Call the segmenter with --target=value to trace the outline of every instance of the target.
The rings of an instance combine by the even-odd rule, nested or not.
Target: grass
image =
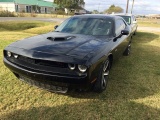
[[[19,12],[21,13],[12,12],[4,11],[0,11],[0,17],[43,17],[47,18],[45,17],[50,18],[67,18],[73,15],[65,15],[65,12],[64,15],[56,14],[57,13],[52,14],[54,13],[50,14],[44,14],[40,13],[42,14],[34,13],[27,13]]]
[[[158,19],[152,19],[140,18],[142,19],[138,19],[138,25],[144,27],[155,27],[160,28],[160,20]]]
[[[24,21],[19,22],[15,21],[10,21],[12,22],[0,22],[0,31],[15,31],[28,30],[28,31],[32,28],[37,28],[45,26],[49,26],[56,24],[54,23],[55,24],[47,22],[33,21],[28,21],[30,22]],[[51,27],[52,30],[53,30],[53,27],[55,26]],[[49,28],[50,28],[50,27],[47,27]]]
[[[55,120],[88,119],[93,119],[112,120],[116,119],[129,120],[151,120],[149,119],[159,120],[160,118],[160,79],[160,54],[159,56],[160,48],[160,38],[159,33],[149,33],[142,31],[138,31],[137,35],[133,37],[132,46],[132,52],[130,56],[126,57],[122,57],[117,61],[115,62],[111,71],[107,90],[100,94],[90,92],[80,93],[72,93],[64,95],[52,93],[29,85],[20,81],[4,66],[2,61],[3,57],[2,52],[3,48],[12,42],[16,41],[16,40],[35,35],[40,33],[47,32],[47,27],[49,32],[50,31],[49,27],[51,23],[48,24],[29,29],[12,31],[1,31],[0,34],[0,60],[1,58],[0,65],[0,107],[0,119],[13,120],[34,120],[38,119],[43,120]],[[45,29],[44,31],[43,26]]]
[[[31,13],[18,13],[17,16],[24,17],[43,17],[47,18],[45,17],[50,18],[67,18],[71,16],[72,15],[66,15],[52,14],[37,14],[33,13],[35,14]]]
[[[58,18],[67,18],[71,16],[72,15],[64,15],[52,14],[37,14],[37,17],[45,17]]]

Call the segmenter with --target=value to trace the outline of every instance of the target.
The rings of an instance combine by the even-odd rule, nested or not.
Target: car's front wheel
[[[110,62],[109,57],[103,64],[100,69],[98,76],[96,83],[95,81],[94,90],[95,92],[99,92],[99,93],[104,91],[105,90],[107,86],[109,73],[111,65]]]
[[[128,45],[125,51],[124,52],[124,56],[128,56],[130,54],[131,50],[131,43],[129,44]]]

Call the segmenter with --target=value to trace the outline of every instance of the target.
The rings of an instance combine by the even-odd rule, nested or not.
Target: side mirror
[[[112,40],[114,41],[112,42],[116,42],[118,38],[121,38],[122,36],[122,34],[120,34]]]
[[[57,25],[53,28],[55,29],[59,26]]]
[[[137,21],[133,21],[133,24],[137,24]]]
[[[122,30],[120,35],[119,35],[113,39],[113,42],[116,42],[118,38],[121,38],[123,34],[124,35],[128,35],[129,34],[129,30]]]
[[[129,33],[129,31],[127,30],[122,30],[121,33],[121,35],[128,35]]]

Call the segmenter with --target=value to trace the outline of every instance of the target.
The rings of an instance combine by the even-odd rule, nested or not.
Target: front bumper
[[[61,90],[65,90],[69,88],[80,89],[78,88],[85,89],[89,87],[89,82],[87,74],[82,75],[78,75],[64,74],[62,73],[58,74],[45,71],[37,70],[26,68],[22,66],[17,65],[9,61],[5,58],[4,59],[4,64],[15,74],[17,78],[21,79],[33,85],[53,91],[58,92],[60,89],[61,87]]]

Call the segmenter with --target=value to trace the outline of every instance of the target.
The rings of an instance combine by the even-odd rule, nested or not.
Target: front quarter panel
[[[86,57],[86,58],[90,56],[91,57],[87,62],[86,64],[89,66],[89,75],[88,73],[90,80],[95,80],[93,79],[97,78],[99,71],[101,66],[107,58],[109,54],[111,54],[114,52],[111,50],[114,50],[114,47],[116,43],[114,43],[112,39],[108,42],[106,43],[104,43],[102,48],[96,51],[94,51],[87,56]]]

